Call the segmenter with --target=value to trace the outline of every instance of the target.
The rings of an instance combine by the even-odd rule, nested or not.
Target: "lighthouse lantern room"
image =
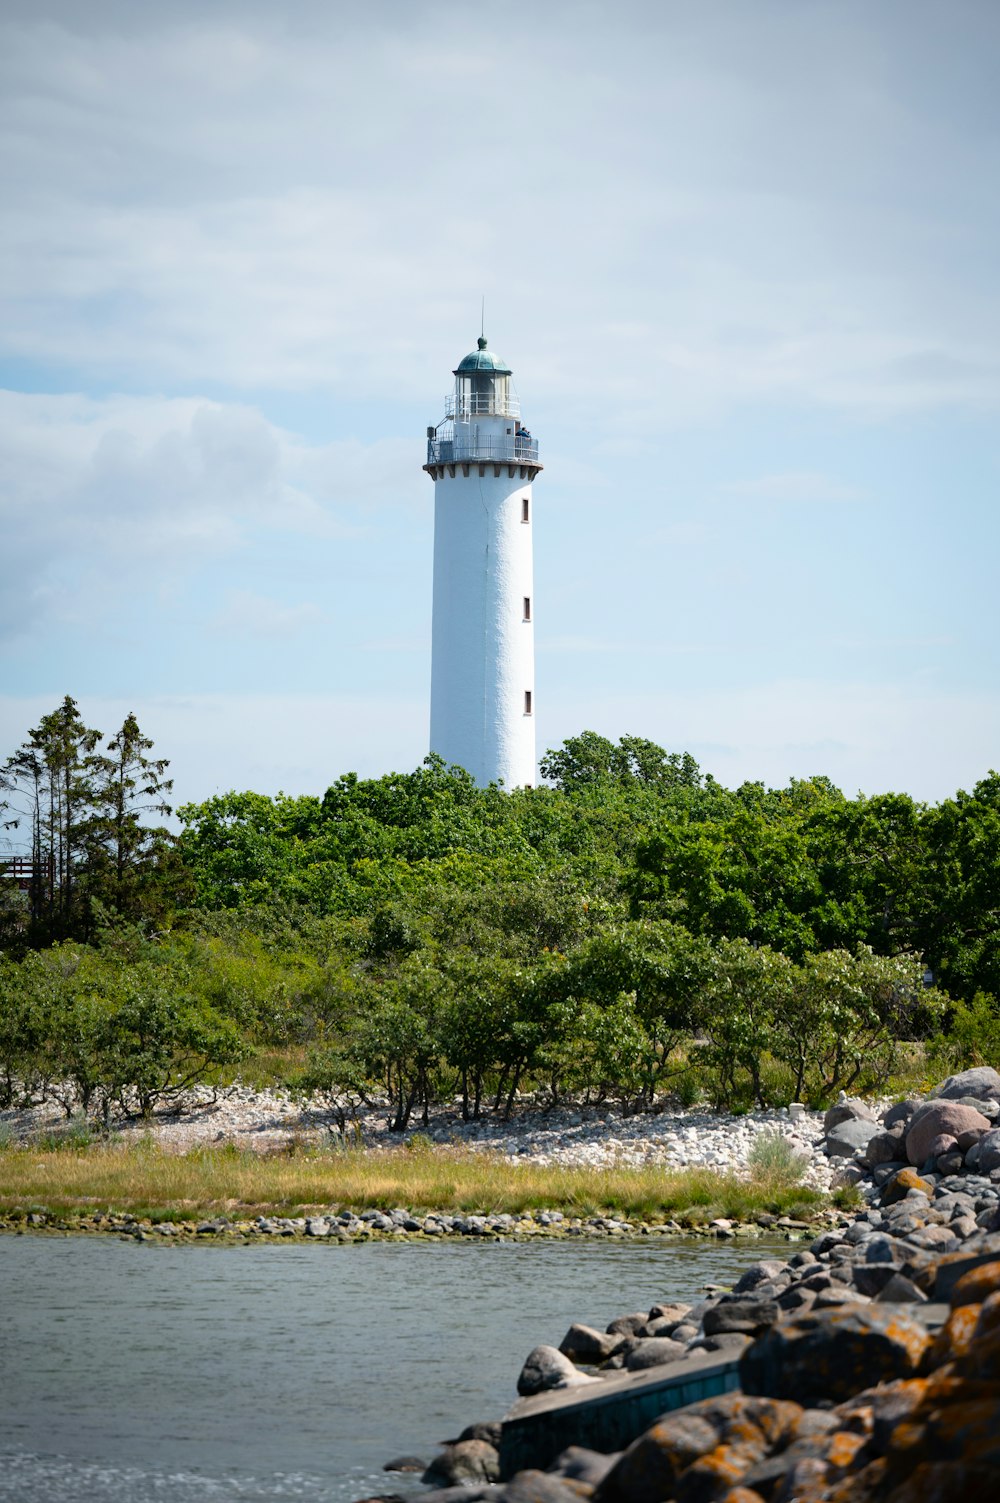
[[[477,348],[459,363],[443,421],[427,430],[427,460],[424,467],[435,483],[434,558],[430,750],[469,771],[481,786],[500,781],[507,789],[535,783],[534,607],[532,574],[533,480],[540,468],[537,443],[522,423],[509,368],[481,336]]]

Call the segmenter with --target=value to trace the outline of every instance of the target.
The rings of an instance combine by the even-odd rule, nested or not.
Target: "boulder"
[[[894,1129],[878,1132],[870,1138],[865,1146],[864,1158],[871,1167],[900,1159],[905,1150],[904,1145],[905,1132],[902,1124],[898,1124]]]
[[[723,1333],[733,1333],[756,1334],[774,1324],[780,1313],[776,1300],[745,1295],[734,1294],[724,1296],[714,1308],[706,1312],[703,1324],[706,1336],[713,1336]]]
[[[828,1134],[837,1126],[850,1121],[859,1120],[877,1123],[876,1115],[864,1101],[844,1098],[829,1108],[824,1117],[824,1133]]]
[[[591,1487],[596,1487],[604,1478],[619,1458],[621,1453],[606,1454],[578,1446],[570,1446],[560,1454],[549,1467],[548,1471],[563,1478],[584,1483]]]
[[[500,1481],[500,1472],[497,1448],[482,1440],[465,1440],[451,1445],[433,1459],[422,1476],[422,1482],[437,1487],[449,1487],[469,1483]]]
[[[873,1137],[880,1134],[879,1124],[873,1118],[856,1118],[842,1121],[829,1131],[826,1136],[824,1146],[828,1156],[838,1158],[852,1158],[859,1149],[864,1149]]]
[[[563,1480],[555,1474],[530,1469],[518,1473],[503,1487],[502,1496],[504,1503],[580,1503],[581,1494],[570,1480]]]
[[[559,1351],[572,1361],[593,1364],[603,1363],[625,1344],[626,1338],[620,1334],[609,1334],[579,1323],[573,1323],[559,1345]]]
[[[427,1462],[423,1459],[407,1455],[394,1458],[383,1465],[382,1471],[409,1472],[419,1472],[424,1473],[427,1469]]]
[[[1000,1100],[1000,1073],[994,1068],[987,1066],[979,1066],[949,1076],[931,1092],[931,1097],[937,1099],[956,1099],[964,1097],[977,1098],[984,1100]]]
[[[740,1362],[740,1379],[744,1392],[811,1404],[830,1401],[838,1403],[854,1395],[862,1386],[915,1376],[930,1339],[922,1323],[891,1308],[874,1305],[852,1305],[846,1308],[815,1311],[772,1327],[745,1352]]]
[[[719,1441],[716,1426],[697,1412],[697,1406],[690,1406],[665,1417],[639,1437],[623,1454],[598,1487],[594,1495],[595,1503],[658,1503],[672,1495],[680,1473],[700,1457],[713,1450]]]
[[[906,1124],[917,1109],[923,1103],[917,1098],[908,1098],[887,1109],[882,1115],[881,1119],[883,1126],[887,1129],[899,1124]]]
[[[529,1396],[553,1389],[560,1389],[598,1382],[601,1380],[579,1372],[570,1360],[554,1347],[541,1344],[529,1353],[517,1381],[517,1393],[522,1396]]]
[[[979,1140],[978,1167],[981,1173],[987,1174],[1000,1166],[1000,1129],[992,1129],[983,1135]]]
[[[931,1144],[939,1135],[946,1134],[956,1139],[963,1132],[978,1130],[985,1134],[990,1128],[989,1120],[972,1108],[947,1100],[927,1102],[916,1110],[908,1126],[905,1141],[907,1158],[912,1165],[922,1165],[928,1157]]]
[[[733,1295],[742,1295],[756,1290],[760,1285],[769,1283],[785,1270],[787,1265],[779,1260],[767,1259],[754,1264],[745,1270],[733,1288]]]
[[[640,1338],[628,1353],[625,1364],[628,1371],[638,1371],[663,1364],[675,1362],[683,1358],[687,1352],[686,1345],[666,1337]]]
[[[732,1500],[739,1496],[719,1486],[723,1482],[732,1483],[750,1463],[763,1457],[770,1447],[782,1448],[792,1436],[803,1415],[798,1404],[749,1397],[735,1392],[696,1402],[679,1411],[667,1414],[627,1449],[594,1493],[594,1503],[660,1503],[667,1498],[716,1499],[725,1495]],[[706,1474],[698,1476],[694,1469],[707,1466]],[[723,1461],[722,1470],[714,1463]]]
[[[921,1177],[914,1168],[909,1167],[899,1170],[884,1187],[882,1193],[882,1203],[887,1207],[904,1200],[911,1190],[917,1190],[927,1195],[933,1194],[933,1184]]]

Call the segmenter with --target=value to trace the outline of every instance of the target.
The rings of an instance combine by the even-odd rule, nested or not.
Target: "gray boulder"
[[[664,1336],[640,1339],[628,1354],[625,1365],[629,1371],[640,1371],[648,1368],[678,1361],[687,1354],[687,1346]]]
[[[626,1337],[620,1334],[609,1334],[579,1323],[573,1323],[559,1345],[559,1351],[573,1362],[580,1362],[588,1364],[600,1364],[609,1358],[626,1343]]]
[[[599,1379],[579,1372],[570,1360],[554,1347],[541,1344],[529,1353],[517,1381],[517,1393],[522,1396],[529,1396],[552,1389],[561,1389],[599,1382]]]
[[[836,1127],[846,1122],[857,1120],[877,1122],[874,1112],[864,1101],[844,1098],[829,1108],[824,1117],[824,1132],[828,1134]]]
[[[621,1452],[606,1454],[578,1446],[570,1446],[560,1454],[548,1469],[550,1473],[595,1487],[599,1484],[618,1460]]]
[[[900,1123],[905,1125],[922,1102],[919,1098],[907,1098],[884,1110],[881,1120],[884,1127],[888,1129]]]
[[[880,1128],[872,1113],[866,1118],[859,1117],[843,1120],[828,1131],[825,1140],[825,1151],[829,1157],[840,1158],[852,1158],[858,1149],[864,1149],[873,1137],[880,1134]]]
[[[978,1098],[982,1100],[1000,1100],[1000,1073],[994,1068],[987,1066],[979,1066],[949,1076],[931,1092],[932,1098],[945,1099],[958,1099],[963,1097]]]
[[[902,1124],[897,1124],[893,1129],[880,1131],[870,1138],[865,1147],[865,1159],[871,1167],[884,1163],[900,1160],[905,1151],[904,1144],[905,1131]]]
[[[438,1487],[449,1487],[461,1484],[483,1482],[489,1483],[499,1481],[500,1469],[497,1449],[484,1440],[464,1440],[449,1446],[431,1461],[421,1480],[426,1484]]]
[[[743,1273],[733,1288],[733,1295],[742,1295],[752,1292],[760,1286],[771,1282],[785,1269],[786,1265],[778,1260],[768,1259],[754,1264]]]
[[[712,1309],[706,1312],[703,1323],[706,1337],[724,1333],[756,1334],[774,1324],[779,1316],[779,1307],[776,1300],[735,1294],[725,1297]]]
[[[979,1140],[978,1147],[978,1167],[981,1172],[987,1174],[1000,1166],[1000,1129],[994,1129],[984,1134]]]

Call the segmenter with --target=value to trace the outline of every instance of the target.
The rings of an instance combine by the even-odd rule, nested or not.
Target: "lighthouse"
[[[508,365],[479,338],[477,349],[459,362],[442,421],[427,430],[427,471],[435,485],[430,751],[466,769],[481,787],[499,781],[508,789],[535,783],[534,600],[532,558],[533,508],[532,483],[540,468],[537,443],[522,423]]]

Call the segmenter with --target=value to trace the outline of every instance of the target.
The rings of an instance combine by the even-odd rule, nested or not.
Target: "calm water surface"
[[[405,1491],[414,1481],[381,1472],[382,1462],[402,1452],[425,1456],[472,1420],[497,1418],[513,1403],[516,1376],[528,1351],[539,1342],[558,1344],[573,1319],[602,1327],[614,1316],[666,1299],[691,1299],[708,1279],[726,1283],[772,1249],[755,1244],[560,1242],[177,1247],[99,1239],[0,1236],[0,1306],[4,1353],[0,1369],[0,1500],[36,1503],[86,1497],[89,1503],[188,1503],[296,1499],[319,1503],[346,1503],[373,1490]]]

